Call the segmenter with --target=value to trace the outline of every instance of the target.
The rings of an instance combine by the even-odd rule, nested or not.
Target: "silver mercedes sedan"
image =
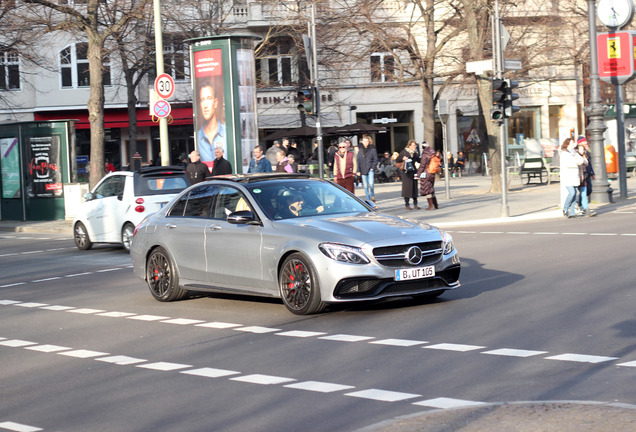
[[[364,202],[332,182],[303,175],[274,173],[217,177],[186,189],[158,212],[145,218],[135,229],[131,249],[131,258],[136,275],[146,281],[152,295],[159,301],[181,300],[191,290],[254,295],[280,298],[292,313],[301,315],[322,312],[328,304],[382,299],[399,296],[437,296],[447,290],[459,287],[460,260],[450,234],[427,224],[378,213],[371,202]]]

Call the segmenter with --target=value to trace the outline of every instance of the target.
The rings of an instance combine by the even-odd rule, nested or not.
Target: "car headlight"
[[[366,264],[370,262],[364,253],[360,248],[332,243],[319,243],[319,248],[323,254],[332,259],[341,262],[357,264]]]
[[[454,247],[453,240],[451,235],[444,231],[439,231],[441,232],[444,244],[444,255],[449,254],[454,251]]]

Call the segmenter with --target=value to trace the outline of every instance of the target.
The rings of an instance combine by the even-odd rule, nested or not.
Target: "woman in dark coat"
[[[420,180],[420,195],[426,197],[429,205],[425,210],[431,210],[439,208],[435,194],[435,190],[434,185],[436,173],[430,173],[428,169],[431,159],[431,158],[436,156],[436,152],[426,145],[422,151],[420,166],[417,175]]]
[[[414,167],[415,163],[420,161],[420,157],[417,151],[417,144],[415,140],[410,140],[405,148],[399,154],[396,160],[396,163],[404,162],[404,168],[399,170],[399,171],[402,182],[402,191],[401,196],[404,198],[406,210],[419,209],[417,198],[418,196],[417,183],[414,177],[415,175],[415,170],[406,173],[407,163],[410,160]],[[413,207],[412,209],[409,203],[411,198],[413,199]]]

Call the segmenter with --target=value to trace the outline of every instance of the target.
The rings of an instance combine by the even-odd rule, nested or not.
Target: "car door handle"
[[[208,228],[213,231],[217,231],[221,230],[221,226],[215,225],[211,225],[213,226],[209,226]]]
[[[170,223],[165,225],[166,228],[173,229],[177,227],[177,225],[172,223]]]

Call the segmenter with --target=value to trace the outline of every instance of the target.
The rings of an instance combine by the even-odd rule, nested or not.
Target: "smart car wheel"
[[[91,248],[93,244],[89,237],[88,233],[86,228],[82,222],[79,222],[75,224],[73,231],[74,231],[74,240],[77,247],[81,250],[87,250]]]
[[[310,261],[297,252],[286,258],[281,268],[279,279],[279,284],[281,297],[286,307],[293,313],[299,315],[313,314],[323,311],[326,305],[321,301],[320,290],[315,275],[316,273]]]
[[[183,298],[188,292],[180,287],[179,287],[177,274],[176,274],[174,262],[168,253],[162,248],[157,248],[148,256],[146,267],[146,279],[151,293],[155,299],[164,302],[179,300]]]
[[[123,227],[122,229],[121,238],[123,246],[126,251],[130,252],[131,243],[133,237],[134,227],[132,223],[126,223]]]

